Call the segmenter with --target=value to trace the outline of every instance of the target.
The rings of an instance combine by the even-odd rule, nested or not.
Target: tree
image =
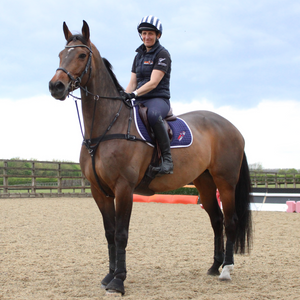
[[[249,169],[252,171],[256,171],[258,172],[263,171],[263,167],[261,163],[255,163],[253,164],[249,164]]]

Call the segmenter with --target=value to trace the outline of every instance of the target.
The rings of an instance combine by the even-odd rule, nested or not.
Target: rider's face
[[[141,35],[142,37],[143,42],[147,49],[150,49],[155,43],[158,36],[157,36],[155,31],[142,31]]]

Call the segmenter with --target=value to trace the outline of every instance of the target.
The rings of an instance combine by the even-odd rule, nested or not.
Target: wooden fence
[[[0,160],[0,187],[0,198],[13,197],[11,196],[28,197],[66,196],[71,195],[75,197],[86,196],[90,196],[89,182],[86,180],[81,171],[78,163],[58,162],[29,161],[19,160]]]
[[[250,174],[252,186],[255,188],[263,187],[267,188],[271,187],[272,188],[299,188],[300,186],[300,174],[282,174],[266,172],[259,172],[251,171]]]
[[[15,197],[59,197],[63,196],[82,197],[91,196],[90,189],[90,185],[81,172],[79,163],[37,161],[17,160],[6,160],[0,159],[0,198]],[[259,172],[250,172],[251,176],[252,186],[256,188],[262,187],[265,188],[300,188],[300,174],[291,174],[283,175],[275,173]]]

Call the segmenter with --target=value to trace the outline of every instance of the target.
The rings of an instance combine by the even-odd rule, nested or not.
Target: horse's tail
[[[250,205],[252,201],[251,190],[251,182],[249,168],[245,152],[243,158],[243,159],[240,171],[240,175],[239,180],[236,187],[235,196],[236,214],[237,212],[238,221],[236,235],[235,249],[235,253],[243,254],[247,251],[249,254],[252,243],[252,219]]]

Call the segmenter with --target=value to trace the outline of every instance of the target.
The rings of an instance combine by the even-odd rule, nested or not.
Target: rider
[[[149,123],[154,133],[159,145],[162,155],[162,164],[158,167],[154,169],[160,175],[173,173],[173,163],[170,148],[170,141],[164,125],[163,120],[167,115],[170,109],[170,86],[171,58],[169,52],[160,44],[159,40],[162,34],[162,25],[159,19],[151,15],[143,18],[137,26],[138,33],[143,43],[136,51],[137,52],[132,66],[130,82],[127,87],[124,95],[125,99],[131,99],[135,98],[137,103],[141,103],[148,108],[147,114]]]

